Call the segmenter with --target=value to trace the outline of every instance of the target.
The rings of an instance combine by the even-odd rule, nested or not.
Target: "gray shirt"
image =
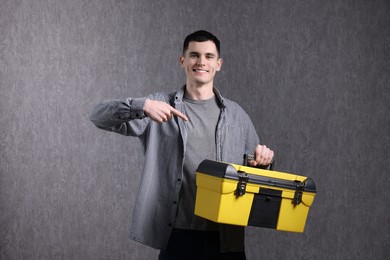
[[[205,159],[216,160],[216,146],[215,137],[217,124],[220,113],[220,109],[214,95],[211,99],[205,100],[192,100],[184,97],[185,114],[189,119],[186,125],[187,135],[187,142],[186,144],[187,150],[185,155],[183,173],[183,182],[180,194],[179,205],[177,215],[175,222],[175,228],[198,230],[218,230],[218,226],[215,223],[194,215],[196,191],[196,170],[199,164]]]
[[[179,196],[182,184],[184,159],[187,147],[187,137],[186,122],[176,117],[165,123],[159,124],[146,117],[143,111],[144,102],[147,98],[167,102],[181,112],[185,113],[183,102],[185,87],[174,93],[156,93],[146,97],[104,101],[97,104],[91,112],[90,119],[98,128],[129,136],[136,136],[140,138],[144,149],[145,159],[144,167],[134,208],[130,232],[130,238],[155,248],[165,249],[174,225],[177,213]],[[249,117],[238,104],[222,97],[215,88],[215,93],[221,110],[216,130],[216,160],[238,164],[242,164],[244,153],[252,153],[259,142],[259,138]],[[244,228],[239,226],[219,225],[222,251],[240,251],[244,249]]]

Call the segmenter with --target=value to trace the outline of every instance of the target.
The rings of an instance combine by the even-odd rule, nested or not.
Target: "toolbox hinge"
[[[298,181],[294,181],[297,183],[296,186],[296,190],[292,202],[294,205],[298,205],[302,202],[302,198],[303,192],[305,186],[305,182]]]
[[[249,180],[249,179],[248,175],[244,172],[240,172],[244,174],[240,175],[239,176],[237,186],[237,188],[235,192],[235,194],[238,198],[238,196],[243,196],[245,194],[246,190],[246,186]]]

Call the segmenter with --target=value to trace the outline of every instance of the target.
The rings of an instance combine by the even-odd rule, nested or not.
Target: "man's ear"
[[[217,62],[217,66],[216,71],[220,71],[223,63],[223,59],[221,58],[219,58]]]
[[[184,58],[184,56],[180,56],[179,61],[181,67],[183,68]]]

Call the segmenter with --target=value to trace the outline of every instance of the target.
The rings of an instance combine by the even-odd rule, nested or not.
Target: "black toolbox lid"
[[[263,176],[258,175],[244,172],[238,172],[231,164],[209,160],[204,160],[198,165],[197,172],[206,174],[220,178],[224,178],[228,179],[237,180],[244,175],[249,178],[248,179],[249,184],[250,183],[271,186],[282,188],[285,188],[293,190],[300,190],[310,192],[316,192],[316,187],[314,181],[308,177],[304,182],[298,181],[285,180],[281,179]]]

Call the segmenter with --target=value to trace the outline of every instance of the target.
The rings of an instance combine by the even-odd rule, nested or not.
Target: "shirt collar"
[[[175,99],[175,103],[181,103],[183,100],[185,92],[186,85],[184,85],[180,90],[176,92]],[[225,108],[225,103],[224,99],[221,95],[218,89],[214,87],[213,90],[214,93],[217,98],[218,104],[221,108]]]

